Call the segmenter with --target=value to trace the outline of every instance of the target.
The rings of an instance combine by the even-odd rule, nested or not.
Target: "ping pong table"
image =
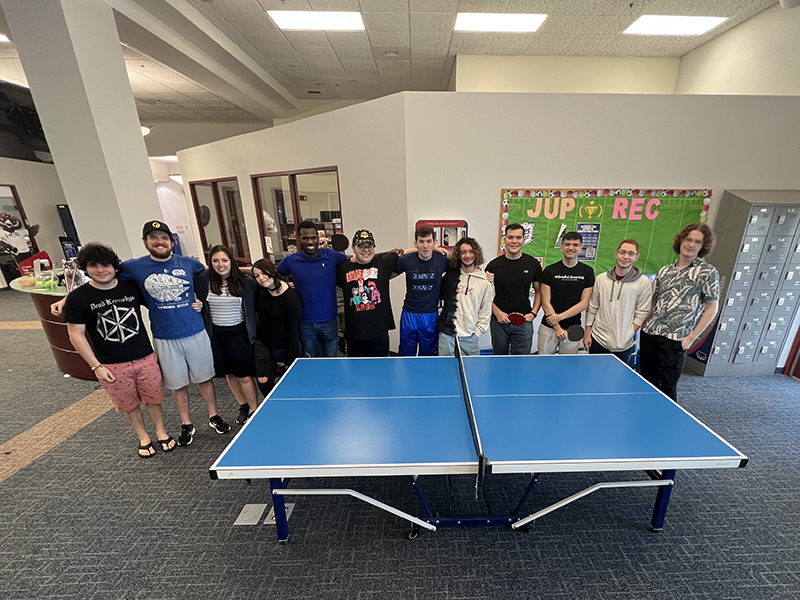
[[[657,487],[651,526],[656,531],[662,529],[676,469],[745,467],[748,458],[612,355],[578,355],[566,356],[515,356],[301,359],[296,362],[210,468],[212,479],[270,479],[279,542],[289,539],[284,497],[296,495],[350,495],[409,521],[414,529],[435,530],[439,527],[477,525],[508,525],[517,529],[577,499],[604,488]],[[435,517],[424,498],[417,475],[475,475],[477,488],[500,474],[529,473],[531,479],[514,511],[497,515]],[[291,478],[344,477],[354,476],[408,476],[422,504],[419,518],[351,489],[289,488]],[[644,471],[642,480],[599,483],[535,513],[526,516],[520,512],[540,473],[604,471]]]

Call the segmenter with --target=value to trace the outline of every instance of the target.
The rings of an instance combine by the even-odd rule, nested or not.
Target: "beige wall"
[[[681,60],[675,91],[680,94],[741,94],[800,95],[800,8],[786,10],[777,4],[683,56]],[[798,116],[793,121],[797,127]]]
[[[508,92],[672,94],[673,94],[680,58],[530,56],[458,55],[455,69],[455,91]]]
[[[0,185],[15,185],[30,224],[39,224],[41,228],[36,240],[41,250],[47,251],[57,266],[64,257],[58,238],[64,233],[56,205],[66,203],[62,187],[54,166],[50,164],[4,158],[0,158]],[[90,232],[78,231],[82,242],[91,241]]]

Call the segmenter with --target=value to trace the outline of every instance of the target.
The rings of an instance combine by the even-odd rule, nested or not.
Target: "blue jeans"
[[[305,351],[310,357],[316,357],[321,356],[318,349],[320,342],[322,345],[322,356],[329,357],[337,357],[338,333],[337,320],[334,319],[329,321],[312,323],[310,322],[301,322],[300,333],[302,344]]]
[[[479,340],[477,333],[472,335],[458,338],[459,345],[462,355],[466,356],[471,355],[480,355],[478,339]],[[444,333],[440,333],[438,351],[439,356],[454,356],[455,350],[455,336],[449,335]]]

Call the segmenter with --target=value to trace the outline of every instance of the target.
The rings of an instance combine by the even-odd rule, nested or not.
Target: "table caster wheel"
[[[414,528],[410,531],[407,536],[409,540],[414,540],[415,538],[416,540],[419,535],[419,529]]]

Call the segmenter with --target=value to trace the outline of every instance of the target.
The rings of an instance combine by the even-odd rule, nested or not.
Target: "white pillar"
[[[144,221],[162,218],[112,10],[103,0],[0,0],[41,120],[60,180],[82,242],[99,241],[111,244],[122,259],[142,255],[141,229]]]

